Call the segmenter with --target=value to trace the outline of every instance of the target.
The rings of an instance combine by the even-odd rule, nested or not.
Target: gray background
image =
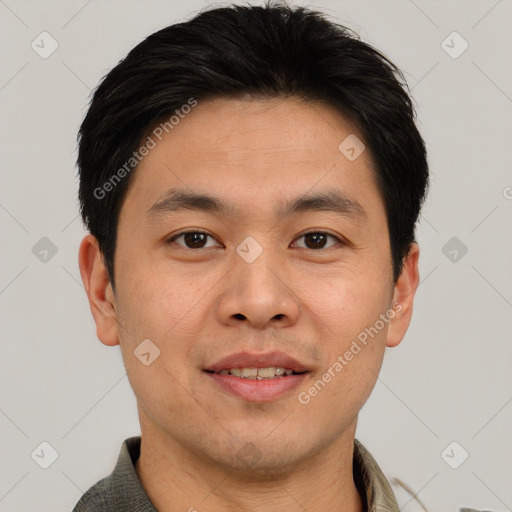
[[[512,510],[512,407],[510,322],[512,305],[511,177],[512,36],[510,0],[450,1],[405,0],[389,1],[332,1],[292,2],[316,7],[358,31],[365,40],[380,48],[405,71],[418,108],[419,124],[431,154],[432,188],[419,227],[421,284],[418,291],[412,325],[401,346],[388,350],[375,390],[361,412],[357,437],[367,446],[389,478],[397,477],[414,489],[430,511],[454,511],[463,505],[496,511]],[[124,371],[119,347],[107,348],[98,341],[78,271],[77,249],[84,232],[77,214],[76,133],[86,110],[90,90],[141,39],[165,25],[182,21],[206,6],[206,1],[46,1],[0,0],[2,60],[0,68],[1,154],[0,212],[2,257],[0,268],[1,344],[0,371],[0,511],[69,511],[84,491],[113,469],[122,440],[140,432],[133,395]],[[60,47],[45,60],[30,47],[43,30],[49,32]],[[58,458],[47,470],[40,467],[30,455],[45,440],[58,452]],[[470,45],[458,58],[452,58],[441,45],[456,30]],[[402,507],[408,512],[419,508],[404,492],[396,490]],[[463,42],[452,35],[446,42],[452,54],[461,50]],[[460,461],[464,449],[470,456],[457,470],[448,466]],[[446,455],[445,448],[455,440],[459,444]]]

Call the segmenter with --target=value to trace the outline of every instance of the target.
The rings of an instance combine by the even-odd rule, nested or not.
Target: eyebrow
[[[318,193],[309,193],[286,201],[278,206],[275,210],[276,217],[283,217],[294,214],[318,211],[327,211],[357,219],[367,219],[367,213],[359,202],[350,198],[335,188]],[[168,214],[182,210],[202,211],[216,213],[226,216],[235,216],[240,214],[239,209],[220,198],[206,193],[191,192],[184,189],[172,188],[165,193],[159,200],[150,207],[147,213],[150,217]]]

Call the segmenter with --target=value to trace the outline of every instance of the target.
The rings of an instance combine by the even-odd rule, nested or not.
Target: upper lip
[[[272,352],[258,353],[240,352],[229,355],[219,360],[204,370],[208,371],[219,372],[223,370],[234,368],[259,368],[278,367],[290,369],[297,373],[302,372],[309,371],[307,367],[292,357],[282,352],[276,351]]]

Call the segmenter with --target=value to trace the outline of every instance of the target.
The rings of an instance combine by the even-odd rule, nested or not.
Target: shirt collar
[[[400,509],[391,486],[375,460],[367,449],[355,438],[354,448],[353,467],[354,479],[363,498],[366,498],[366,506],[362,508],[368,512],[400,512]]]
[[[114,509],[118,512],[157,512],[143,488],[135,470],[135,464],[140,455],[141,436],[135,436],[125,440],[122,445],[115,468],[111,474],[99,482],[88,491],[77,504],[72,512],[79,512],[89,510],[91,505],[95,506],[94,510],[110,510]],[[365,512],[399,512],[399,507],[393,492],[385,476],[371,455],[356,438],[354,445],[353,470],[355,483],[363,499],[363,508]]]

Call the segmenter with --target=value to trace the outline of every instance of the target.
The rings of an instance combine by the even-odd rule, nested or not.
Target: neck
[[[192,512],[212,512],[220,510],[229,510],[235,512],[267,512],[271,507],[283,512],[295,512],[300,509],[310,512],[363,512],[363,504],[353,479],[353,456],[356,421],[333,442],[314,455],[279,473],[239,471],[224,467],[188,450],[178,442],[153,424],[141,419],[141,453],[135,467],[143,488],[156,508],[161,512],[187,511]]]

